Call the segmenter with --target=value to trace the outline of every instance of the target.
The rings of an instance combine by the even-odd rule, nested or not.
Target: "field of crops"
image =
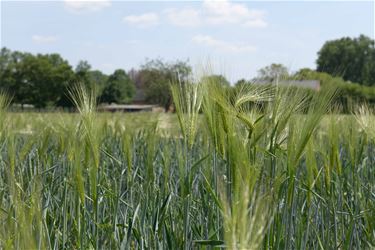
[[[95,99],[81,87],[71,91],[80,113],[72,114],[12,113],[6,112],[7,99],[0,95],[0,249],[211,249],[218,247],[233,249],[373,249],[375,245],[375,118],[367,107],[358,107],[352,115],[329,114],[335,91],[327,89],[316,94],[308,94],[297,89],[285,89],[245,86],[233,92],[212,83],[171,87],[177,114],[104,114],[95,112]]]

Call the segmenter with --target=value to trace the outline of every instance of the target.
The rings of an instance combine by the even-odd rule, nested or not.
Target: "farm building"
[[[150,111],[154,111],[159,107],[156,105],[152,105],[132,104],[126,105],[114,104],[112,102],[112,104],[100,106],[98,107],[98,111],[101,112],[133,112]]]

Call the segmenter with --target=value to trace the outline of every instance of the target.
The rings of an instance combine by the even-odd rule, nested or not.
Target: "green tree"
[[[319,80],[321,85],[322,86],[345,83],[345,80],[342,78],[337,76],[333,76],[328,73],[324,72],[320,72],[307,68],[302,68],[293,75],[292,78],[296,80]]]
[[[274,63],[270,65],[260,69],[259,71],[258,69],[258,77],[255,79],[258,80],[268,81],[272,82],[280,79],[284,79],[288,77],[289,75],[288,68],[281,64],[276,64]]]
[[[74,74],[71,67],[66,60],[63,59],[60,55],[56,54],[43,55],[39,54],[36,56],[28,56],[23,61],[23,79],[27,86],[30,103],[35,105],[37,107],[44,107],[54,105],[66,91],[67,86],[74,78]]]
[[[100,97],[100,102],[113,103],[111,102],[118,103],[130,103],[135,93],[135,88],[134,84],[124,70],[118,69],[111,75],[108,78],[107,84],[106,84]]]
[[[235,87],[245,86],[243,85],[251,84],[251,82],[246,80],[247,79],[241,78],[243,79],[239,79],[235,84]]]
[[[368,37],[361,34],[358,38],[345,37],[337,40],[327,41],[323,46],[318,53],[317,66],[317,71],[322,72],[326,72],[334,76],[341,76],[345,80],[359,83],[365,85],[375,85],[375,48],[374,41]]]
[[[164,107],[165,111],[167,111],[172,103],[172,99],[171,95],[170,86],[171,82],[179,82],[183,84],[190,80],[189,79],[192,70],[188,63],[183,61],[178,61],[170,63],[166,63],[159,59],[154,60],[150,60],[141,66],[141,70],[138,72],[140,81],[140,87],[141,85],[145,94],[146,102],[154,104],[158,104]]]
[[[83,83],[86,87],[90,89],[94,88],[92,81],[91,83],[90,74],[91,66],[88,62],[84,60],[80,60],[77,65],[75,69],[75,81]]]
[[[6,70],[9,69],[10,65],[12,62],[12,52],[8,49],[4,47],[4,48],[1,49],[0,54],[0,78],[2,81],[0,82],[4,83],[5,78]]]
[[[75,69],[76,74],[77,73],[82,72],[87,72],[91,70],[91,65],[87,62],[89,61],[84,60],[80,60],[77,65]]]
[[[224,87],[228,87],[230,86],[230,82],[222,75],[209,75],[207,76],[203,76],[201,80],[201,82],[205,82],[216,83]]]
[[[74,74],[72,69],[68,62],[62,58],[59,54],[33,55],[29,53],[22,53],[17,51],[11,52],[4,48],[1,52],[0,68],[1,88],[6,89],[13,97],[13,102],[24,104],[32,104],[38,107],[45,107],[49,105],[54,105],[62,96],[69,82],[74,79]]]
[[[95,88],[98,92],[99,93],[101,93],[106,85],[108,80],[108,76],[100,71],[98,70],[91,70],[93,71],[89,71],[88,74],[89,81]]]
[[[375,103],[375,87],[361,85],[357,83],[346,81],[341,77],[331,75],[325,72],[318,72],[314,70],[306,68],[301,69],[292,76],[293,79],[300,80],[319,80],[321,85],[321,91],[325,91],[326,86],[329,88],[333,86],[337,89],[337,95],[335,96],[334,103],[336,106],[341,108],[341,111],[347,113],[352,111],[352,108],[359,104],[364,103],[371,105]]]
[[[77,66],[75,70],[74,80],[70,84],[70,85],[67,89],[73,85],[79,83],[83,83],[89,90],[94,90],[96,95],[100,96],[103,90],[106,85],[109,77],[98,70],[91,70],[91,66],[85,61],[81,61]],[[56,102],[57,106],[68,107],[72,108],[74,105],[67,91],[62,95],[60,99],[57,103]]]
[[[2,48],[1,52],[0,61],[0,81],[1,83],[0,88],[5,91],[12,95],[12,101],[23,104],[25,103],[29,103],[27,99],[28,95],[27,83],[23,78],[24,73],[22,69],[23,67],[23,61],[25,57],[31,56],[31,54],[23,53],[16,51],[13,52],[6,48]]]

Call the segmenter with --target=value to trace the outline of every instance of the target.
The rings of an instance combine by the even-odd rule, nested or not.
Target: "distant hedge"
[[[342,112],[347,113],[352,111],[353,107],[357,106],[363,103],[365,103],[375,107],[375,87],[366,86],[344,80],[340,77],[334,77],[327,73],[319,72],[309,69],[302,69],[292,76],[293,79],[300,80],[319,80],[321,85],[321,91],[324,91],[325,87],[332,86],[336,87],[338,91],[338,95],[334,101],[334,103],[342,108]]]
[[[324,91],[328,88],[332,87],[337,88],[337,94],[333,102],[332,107],[334,111],[344,113],[350,113],[356,110],[360,104],[366,104],[375,107],[375,87],[366,86],[344,80],[340,77],[335,77],[327,73],[319,72],[306,68],[302,69],[296,73],[287,77],[283,80],[320,80],[320,91]],[[257,84],[257,81],[247,81],[243,79],[237,82],[233,90],[240,89],[242,85],[253,84]],[[309,88],[303,88],[303,91],[306,91],[306,94],[310,95],[317,91],[313,89]],[[294,86],[288,86],[288,87],[280,85],[279,88],[289,88],[291,92],[296,88],[301,88]],[[265,87],[270,86],[261,84]]]

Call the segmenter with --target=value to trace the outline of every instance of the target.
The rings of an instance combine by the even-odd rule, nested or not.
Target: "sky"
[[[203,69],[212,73],[225,75],[232,82],[242,78],[249,79],[253,78],[259,69],[272,63],[281,63],[287,66],[292,72],[304,67],[315,68],[318,51],[326,41],[346,37],[358,37],[361,33],[375,39],[375,1],[231,1],[227,0],[215,1],[132,1],[99,0],[93,1],[32,1],[0,0],[1,14],[1,30],[0,45],[9,49],[34,53],[58,53],[74,67],[81,60],[86,60],[91,64],[93,69],[98,69],[108,74],[119,68],[127,70],[139,67],[147,59],[161,58],[166,61],[187,60],[197,72]]]

